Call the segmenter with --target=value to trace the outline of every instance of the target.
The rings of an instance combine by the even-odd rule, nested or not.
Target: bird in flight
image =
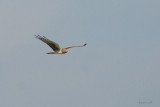
[[[52,48],[53,50],[53,52],[46,53],[49,54],[63,54],[67,53],[69,49],[79,47],[83,47],[87,45],[86,42],[84,45],[80,46],[72,46],[65,48],[61,48],[58,43],[55,42],[48,39],[44,36],[43,37],[39,35],[35,35],[36,38],[42,41]]]

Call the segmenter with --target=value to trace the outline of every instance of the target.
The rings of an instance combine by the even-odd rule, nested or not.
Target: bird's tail
[[[48,54],[57,54],[54,52],[48,52],[50,53],[45,53]]]

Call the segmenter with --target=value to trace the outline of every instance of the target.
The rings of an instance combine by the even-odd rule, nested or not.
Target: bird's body
[[[53,52],[46,53],[49,54],[63,54],[67,53],[70,48],[81,47],[88,45],[86,44],[85,44],[81,46],[73,46],[65,48],[60,48],[59,44],[57,44],[57,43],[50,40],[43,36],[42,38],[40,35],[35,35],[36,38],[42,41],[48,45],[53,49]]]
[[[60,50],[55,52],[50,52],[46,54],[64,54],[68,52],[66,49],[62,48]]]

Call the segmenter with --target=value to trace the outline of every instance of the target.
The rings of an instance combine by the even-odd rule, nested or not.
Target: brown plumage
[[[58,43],[55,42],[50,40],[43,36],[43,37],[39,35],[35,35],[36,38],[42,41],[52,48],[53,50],[53,52],[46,53],[49,54],[63,54],[67,53],[69,49],[79,47],[83,47],[87,45],[86,42],[84,45],[80,46],[72,46],[65,48],[61,48]]]

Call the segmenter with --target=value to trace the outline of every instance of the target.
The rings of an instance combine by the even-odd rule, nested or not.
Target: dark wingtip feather
[[[86,43],[82,46],[86,46],[88,44]]]
[[[35,34],[35,38],[40,39],[40,40],[44,39],[48,40],[45,36],[41,36],[37,34],[36,36]]]
[[[34,35],[36,39],[37,37],[37,39],[41,38],[41,36],[37,34],[38,35]]]

